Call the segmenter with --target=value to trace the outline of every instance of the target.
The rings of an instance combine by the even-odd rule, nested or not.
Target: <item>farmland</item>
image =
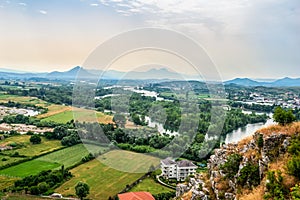
[[[60,166],[60,164],[52,162],[48,162],[39,160],[30,160],[32,161],[25,162],[18,165],[13,166],[2,170],[0,170],[0,175],[4,176],[19,177],[26,177],[26,176],[38,174],[40,172],[46,170],[51,170],[56,168]]]
[[[55,114],[51,115],[48,113],[45,114],[41,116],[39,116],[39,118],[43,118],[42,121],[52,121],[60,123],[66,123],[71,120],[74,119],[80,121],[90,122],[94,122],[98,121],[99,123],[103,123],[107,124],[108,123],[112,123],[112,116],[106,115],[100,112],[96,112],[92,110],[82,109],[77,108],[73,108],[73,110],[71,110],[72,108],[71,109],[67,109],[63,110],[62,108],[61,112],[56,112]],[[43,116],[48,116],[44,118],[43,117]]]
[[[56,189],[56,191],[65,195],[65,196],[75,194],[74,187],[79,181],[83,181],[87,183],[90,187],[90,195],[87,197],[91,199],[103,200],[107,200],[110,196],[114,196],[125,188],[127,184],[131,184],[143,175],[143,173],[128,173],[123,171],[119,171],[106,165],[99,161],[109,160],[113,160],[112,162],[119,160],[119,165],[121,166],[125,163],[133,163],[137,164],[139,158],[138,154],[130,152],[124,151],[112,151],[105,154],[96,159],[84,164],[77,167],[71,170],[72,173],[75,177],[68,181],[60,187]],[[147,156],[144,160],[147,158],[150,162],[157,159],[152,157]],[[137,170],[141,169],[141,165],[136,165],[135,168]]]
[[[98,153],[99,151],[103,151],[104,149],[105,148],[93,145],[88,145],[87,148],[82,144],[78,144],[80,145],[77,145],[67,148],[61,150],[41,157],[36,160],[38,160],[42,161],[60,163],[58,164],[63,165],[67,168],[72,166],[80,162],[83,157],[88,155],[89,153],[90,152],[86,149],[88,148],[91,152],[92,153]]]
[[[3,153],[7,155],[11,155],[17,152],[21,155],[29,157],[36,156],[58,149],[62,148],[61,142],[57,140],[48,140],[44,138],[42,138],[42,140],[41,144],[34,144],[34,145],[29,141],[30,137],[29,135],[17,135],[19,136],[14,136],[7,138],[4,140],[0,141],[0,145],[3,146],[11,145],[15,145],[19,146],[19,148],[11,150],[4,151]]]
[[[156,194],[165,193],[173,191],[175,191],[171,189],[163,186],[156,182],[151,178],[147,178],[143,180],[141,180],[143,181],[130,190],[131,192],[144,191],[148,192],[152,194]]]
[[[83,157],[88,155],[90,153],[82,143],[78,145],[74,146],[57,151],[46,155],[41,157],[34,160],[28,161],[15,166],[10,167],[2,170],[0,170],[0,175],[6,175],[14,177],[24,177],[30,175],[38,174],[40,172],[44,170],[54,170],[59,168],[63,165],[66,167],[70,167],[80,162]],[[95,151],[91,153],[93,153],[105,150],[103,149],[105,148],[92,145],[88,145],[88,149]]]
[[[1,182],[0,186],[0,190],[2,190],[14,184],[15,181],[19,179],[20,178],[8,177],[4,176],[0,176],[0,182]]]
[[[3,103],[10,101],[22,103],[20,104],[29,104],[45,106],[47,104],[46,102],[35,97],[20,96],[14,95],[0,95],[0,102]]]

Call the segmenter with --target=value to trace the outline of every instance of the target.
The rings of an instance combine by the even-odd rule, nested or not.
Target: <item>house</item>
[[[190,161],[186,160],[183,160],[175,162],[175,161],[170,158],[165,158],[167,159],[161,160],[161,166],[162,174],[165,178],[169,179],[174,178],[178,180],[176,181],[184,181],[188,176],[193,175],[196,173],[196,170],[198,167]]]
[[[119,200],[155,200],[155,198],[148,192],[130,192],[128,193],[118,194],[118,196]]]

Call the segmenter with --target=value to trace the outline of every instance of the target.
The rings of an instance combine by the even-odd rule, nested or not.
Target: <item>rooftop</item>
[[[128,193],[118,194],[118,198],[121,200],[155,200],[153,196],[148,192],[130,192]]]
[[[182,160],[177,162],[178,167],[198,167],[190,161],[186,160]]]
[[[176,164],[176,162],[170,158],[167,158],[161,161],[161,162],[165,164],[166,165],[172,165]]]

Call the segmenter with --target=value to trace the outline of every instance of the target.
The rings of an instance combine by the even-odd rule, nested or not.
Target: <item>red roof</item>
[[[122,200],[155,200],[153,196],[148,192],[130,192],[128,193],[118,194],[119,199]]]

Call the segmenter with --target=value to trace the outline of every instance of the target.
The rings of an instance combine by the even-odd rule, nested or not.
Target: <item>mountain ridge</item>
[[[151,68],[146,71],[136,71],[126,72],[115,70],[110,70],[106,71],[94,69],[87,69],[77,66],[66,71],[55,71],[42,73],[26,72],[14,70],[11,70],[7,68],[0,68],[0,78],[5,79],[13,79],[28,80],[34,78],[41,78],[51,80],[66,80],[87,79],[98,80],[99,78],[103,79],[112,80],[119,80],[123,79],[132,80],[193,80],[202,81],[202,79],[197,76],[182,74],[168,70],[167,68]],[[300,86],[300,78],[294,78],[286,77],[279,79],[273,79],[269,81],[259,80],[253,80],[253,79],[244,77],[244,78],[239,77],[234,79],[228,80],[223,82],[226,86],[231,84],[249,87],[261,86],[272,87],[287,87]]]

